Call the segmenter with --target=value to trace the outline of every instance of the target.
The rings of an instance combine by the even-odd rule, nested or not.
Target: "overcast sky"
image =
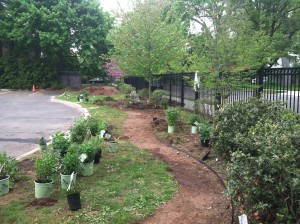
[[[113,10],[117,10],[118,8],[118,2],[119,2],[123,10],[124,9],[128,8],[129,1],[127,0],[99,0],[102,7],[104,11],[107,11],[112,12]]]

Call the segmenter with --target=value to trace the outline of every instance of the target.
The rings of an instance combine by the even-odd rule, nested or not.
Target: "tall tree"
[[[242,44],[249,49],[245,51],[243,50],[239,51],[245,53],[238,58],[247,56],[250,53],[254,53],[252,57],[249,65],[257,68],[275,64],[279,57],[287,56],[293,45],[293,38],[300,28],[299,20],[300,4],[300,0],[253,0],[255,1],[241,0],[184,0],[175,2],[185,20],[192,21],[200,26],[202,32],[198,35],[205,35],[205,40],[213,41],[217,47],[216,50],[219,49],[218,39],[223,39],[223,37],[229,37],[231,42],[228,48],[235,49],[237,41],[232,41],[235,37],[239,38],[242,50]],[[257,40],[260,44],[255,44]],[[219,55],[218,50],[215,55]]]
[[[108,50],[106,42],[106,36],[111,25],[112,21],[107,13],[103,12],[97,0],[55,0],[51,1],[45,0],[6,0],[5,21],[0,22],[1,30],[5,30],[5,38],[15,45],[14,52],[19,57],[35,56],[36,59],[43,58],[47,58],[48,63],[56,64],[57,70],[66,69],[79,68],[91,73],[99,72],[99,67],[98,63],[100,54],[106,54]],[[95,69],[86,69],[93,65]]]
[[[133,11],[121,15],[121,17],[116,21],[121,21],[114,28],[109,35],[109,39],[114,47],[112,53],[112,60],[117,63],[126,75],[138,76],[142,76],[149,80],[152,74],[157,72],[164,71],[168,68],[172,61],[180,59],[184,49],[185,39],[178,23],[168,16],[167,10],[169,5],[167,1],[155,0],[144,0],[146,1],[137,0],[134,7]],[[150,83],[149,81],[149,98],[150,96]]]

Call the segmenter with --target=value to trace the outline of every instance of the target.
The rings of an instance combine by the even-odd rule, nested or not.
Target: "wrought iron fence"
[[[177,103],[186,108],[193,110],[194,100],[200,100],[203,107],[204,113],[212,115],[217,107],[225,103],[230,103],[251,97],[260,97],[262,96],[269,100],[281,100],[286,101],[286,107],[299,114],[300,109],[300,68],[271,68],[267,69],[261,69],[257,71],[244,71],[236,74],[236,78],[235,81],[240,81],[239,85],[233,85],[226,74],[221,74],[217,78],[230,85],[214,89],[206,86],[200,82],[200,87],[195,91],[193,82],[195,73],[185,73],[153,74],[151,81],[152,88],[153,90],[158,88],[163,89],[169,92],[168,99],[171,104]],[[137,82],[132,77],[129,81],[124,81],[135,86]],[[139,82],[139,86],[146,86],[146,80],[144,85],[139,77],[138,78]]]

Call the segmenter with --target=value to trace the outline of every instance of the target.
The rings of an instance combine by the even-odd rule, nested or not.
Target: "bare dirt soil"
[[[98,86],[94,85],[96,86],[89,86],[82,89],[82,91],[88,91],[91,96],[98,96],[100,95],[111,96],[119,93],[117,89],[115,87],[107,86]]]
[[[219,179],[207,167],[183,152],[178,152],[172,147],[168,146],[157,139],[155,135],[151,124],[154,117],[158,118],[162,115],[156,110],[142,110],[138,111],[130,110],[126,110],[128,116],[123,125],[123,130],[127,137],[134,145],[152,152],[155,156],[169,164],[170,170],[174,175],[179,185],[179,189],[173,199],[156,211],[154,215],[144,221],[145,224],[169,224],[173,223],[180,224],[215,224],[219,223],[226,224],[231,224],[231,210],[228,202],[223,194],[224,187]]]

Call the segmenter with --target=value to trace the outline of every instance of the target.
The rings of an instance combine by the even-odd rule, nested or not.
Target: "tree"
[[[143,76],[146,80],[150,80],[151,74],[166,70],[172,61],[179,60],[182,55],[184,48],[184,37],[182,32],[181,32],[179,23],[169,18],[166,12],[168,5],[167,1],[151,0],[142,1],[137,0],[133,11],[128,13],[122,14],[118,21],[120,21],[110,33],[109,38],[113,46],[112,57],[113,62],[119,65],[121,70],[125,72],[126,75],[139,76]],[[151,83],[149,81],[149,96],[150,98]]]
[[[111,26],[112,21],[109,15],[101,10],[98,0],[55,0],[51,1],[45,0],[6,0],[5,3],[0,2],[0,15],[3,19],[0,23],[0,39],[5,41],[7,45],[11,45],[10,54],[20,58],[30,58],[35,61],[42,60],[41,63],[51,65],[56,72],[63,70],[80,70],[90,75],[100,74],[101,66],[99,62],[99,56],[108,52],[108,48],[106,42],[106,36]]]
[[[227,0],[223,1],[219,0],[184,0],[182,1],[177,1],[177,8],[182,12],[184,12],[182,17],[186,20],[191,21],[201,26],[201,35],[205,35],[205,39],[213,41],[217,49],[221,48],[223,43],[228,43],[229,49],[237,49],[236,46],[240,45],[239,58],[251,55],[248,60],[251,67],[259,68],[276,63],[279,57],[287,56],[293,45],[293,38],[300,28],[299,20],[300,4],[300,0],[257,0],[253,1],[243,0]],[[231,54],[228,55],[236,61]],[[238,36],[239,42],[235,41]],[[218,53],[216,50],[214,58]],[[223,39],[227,38],[228,42]],[[248,47],[247,51],[243,51]],[[221,44],[218,40],[222,41]]]
[[[299,7],[298,0],[281,0],[276,1],[264,0],[247,1],[247,0],[238,1],[234,0],[184,0],[182,1],[176,1],[175,7],[179,15],[182,19],[198,26],[199,32],[191,33],[191,53],[188,58],[189,69],[195,70],[199,70],[202,75],[201,79],[203,84],[210,88],[217,90],[217,94],[224,92],[228,93],[249,83],[249,78],[254,75],[250,73],[240,73],[245,69],[251,68],[256,70],[263,67],[273,65],[277,61],[279,57],[286,56],[291,49],[293,36],[295,36],[295,31],[299,30],[298,24],[293,26],[298,16]]]

